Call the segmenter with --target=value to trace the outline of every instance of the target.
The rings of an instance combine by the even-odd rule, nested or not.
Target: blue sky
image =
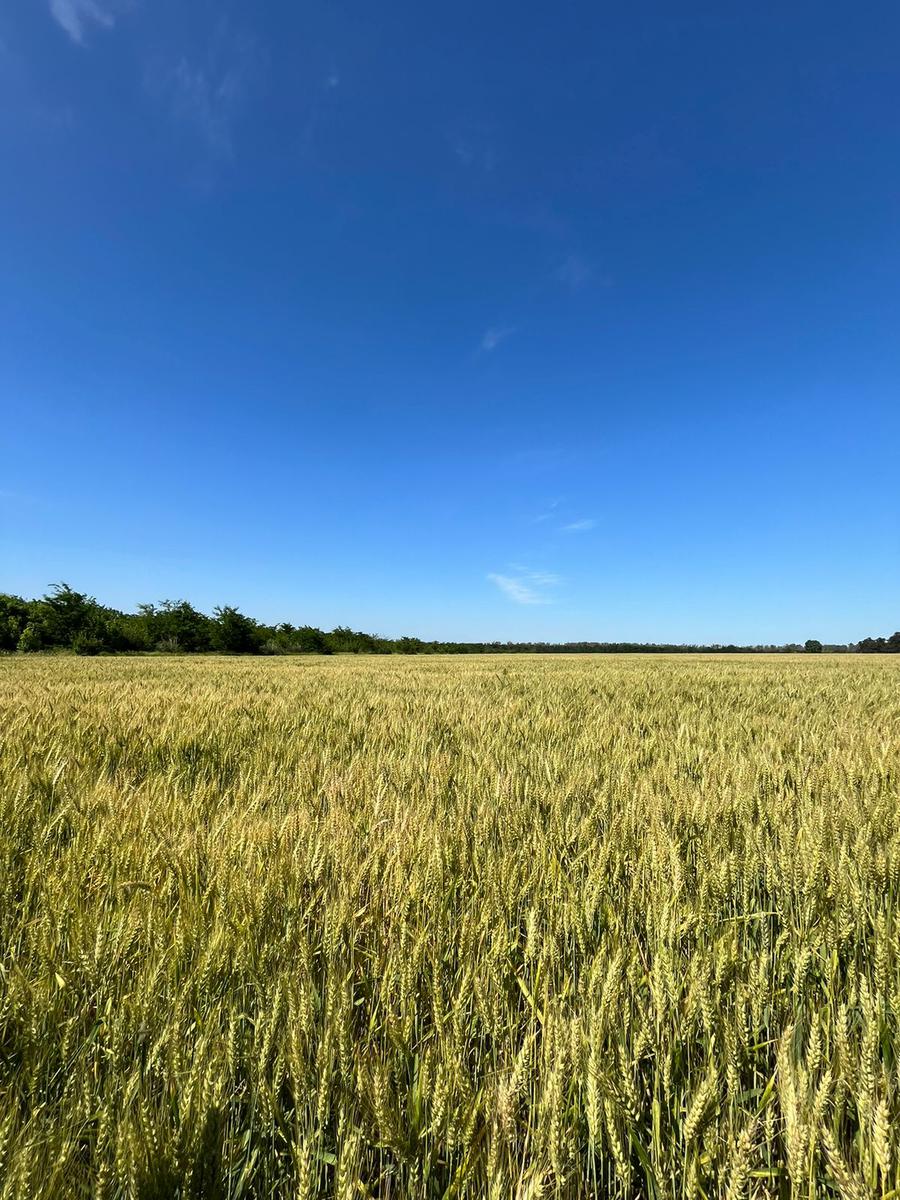
[[[2,589],[37,595],[61,578],[117,606],[182,595],[203,608],[231,602],[260,617],[430,637],[752,641],[856,639],[900,626],[900,8],[895,4],[480,4],[216,3],[152,0],[10,0],[0,13],[0,393],[4,450],[0,489]]]

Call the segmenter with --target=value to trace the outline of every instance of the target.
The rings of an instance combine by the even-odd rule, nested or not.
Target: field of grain
[[[887,657],[802,658],[142,659],[0,658],[0,1197],[339,1197],[859,1197],[893,1195],[900,1184],[900,943],[900,662]]]

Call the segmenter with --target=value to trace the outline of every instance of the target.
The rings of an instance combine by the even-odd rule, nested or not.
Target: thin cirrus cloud
[[[476,123],[465,127],[448,130],[448,142],[453,155],[458,165],[466,171],[488,175],[494,171],[496,165],[495,130],[488,124]]]
[[[260,70],[261,55],[255,39],[234,28],[226,17],[220,17],[212,30],[202,55],[194,57],[186,53],[170,59],[160,58],[146,63],[144,86],[148,94],[167,108],[171,119],[199,139],[211,160],[229,160],[234,157],[233,125],[245,102],[249,86]],[[84,47],[91,30],[112,30],[118,17],[130,7],[129,0],[49,0],[49,9],[53,18],[75,44]],[[331,71],[326,86],[330,89],[337,87],[340,81],[336,71]]]
[[[167,99],[173,119],[195,132],[215,155],[225,158],[233,157],[233,147],[231,127],[236,101],[240,88],[239,76],[229,71],[218,77],[211,75],[208,69],[182,58],[159,80],[158,87]]]
[[[534,517],[534,523],[542,523],[554,518],[557,514],[557,510],[562,502],[559,498],[549,502],[544,510]]]
[[[575,291],[582,287],[590,281],[593,273],[591,266],[583,257],[577,254],[570,253],[562,261],[556,271],[557,279],[572,290]]]
[[[596,521],[592,518],[584,518],[569,523],[561,527],[564,532],[586,532],[592,530],[596,525]]]
[[[547,591],[562,582],[558,576],[547,572],[524,572],[514,575],[491,573],[486,578],[498,588],[501,593],[514,603],[521,605],[542,605],[552,603],[552,598]]]
[[[54,19],[76,44],[84,45],[87,31],[93,28],[110,29],[115,23],[115,14],[93,0],[50,0],[50,12]]]
[[[193,59],[183,56],[173,63],[155,62],[148,71],[145,80],[146,89],[168,108],[171,118],[199,140],[213,160],[228,161],[234,158],[233,126],[245,103],[250,85],[260,68],[260,52],[252,38],[232,28],[224,18],[217,26],[202,59]]]
[[[481,340],[481,350],[486,353],[491,353],[504,341],[512,335],[515,330],[511,327],[490,327],[484,333]]]
[[[487,173],[493,172],[495,165],[495,154],[493,148],[488,145],[477,145],[463,139],[456,139],[453,144],[453,152],[459,163],[465,168],[478,168]]]

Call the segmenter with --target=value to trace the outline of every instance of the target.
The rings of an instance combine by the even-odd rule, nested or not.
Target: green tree
[[[52,585],[51,590],[39,601],[33,602],[28,625],[33,629],[33,639],[39,642],[42,648],[74,648],[76,643],[95,646],[101,649],[110,649],[112,640],[107,611],[100,606],[94,598],[75,590],[65,583]]]
[[[214,608],[215,620],[213,627],[213,644],[216,649],[235,654],[252,654],[259,652],[261,640],[260,631],[255,621],[243,614],[235,606],[226,606]]]
[[[300,653],[330,654],[331,650],[327,644],[326,637],[322,630],[307,625],[299,627],[292,636],[291,641],[292,646]]]
[[[154,646],[164,642],[167,646],[173,646],[185,652],[202,652],[211,649],[213,627],[214,623],[209,617],[195,609],[186,601],[164,601],[156,608],[145,606],[142,614],[152,627]]]
[[[85,633],[96,620],[99,607],[95,599],[75,590],[64,582],[53,585],[50,592],[39,602],[39,617],[45,643],[52,646],[71,646],[76,636]]]
[[[396,640],[396,651],[401,654],[417,654],[423,652],[424,648],[424,644],[419,638],[408,636],[403,636]]]
[[[30,612],[30,605],[19,597],[7,594],[0,594],[0,651],[11,651],[16,649],[23,632],[28,623]]]
[[[822,653],[823,649],[822,643],[816,639],[808,639],[805,643],[804,648],[806,653]]]

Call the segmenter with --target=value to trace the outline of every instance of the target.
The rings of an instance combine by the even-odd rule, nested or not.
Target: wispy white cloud
[[[489,581],[496,585],[505,596],[515,603],[525,605],[535,605],[545,603],[546,599],[534,589],[519,579],[500,574],[490,573],[487,577]]]
[[[553,602],[547,590],[556,586],[562,582],[559,576],[546,572],[521,572],[515,575],[489,573],[487,579],[497,587],[512,602],[523,605],[543,605]]]
[[[556,276],[558,280],[573,291],[577,290],[589,282],[593,273],[591,266],[582,256],[570,252],[557,267]]]
[[[596,521],[592,518],[584,518],[571,522],[561,527],[564,532],[585,532],[593,529],[596,525]]]
[[[229,70],[218,78],[202,67],[192,64],[183,57],[175,67],[170,78],[172,114],[178,120],[193,127],[203,138],[212,150],[230,158],[233,152],[231,129],[231,119],[239,86],[239,76]]]
[[[561,503],[560,499],[555,499],[549,502],[546,509],[534,517],[534,523],[540,523],[548,521],[556,515],[556,511]]]
[[[108,29],[115,24],[115,15],[108,7],[102,6],[94,0],[50,0],[50,11],[54,19],[76,44],[84,46],[86,32],[93,27]]]
[[[316,151],[316,146],[321,119],[328,111],[338,90],[342,85],[342,77],[337,68],[333,67],[318,86],[313,89],[306,117],[300,128],[298,143],[300,154],[307,159],[314,158]]]
[[[514,333],[514,329],[511,327],[500,328],[496,327],[491,327],[486,330],[483,335],[481,341],[481,350],[487,353],[494,351],[501,343]]]
[[[464,168],[479,171],[489,174],[494,171],[496,163],[496,155],[494,147],[491,141],[483,132],[473,132],[467,135],[458,135],[451,137],[450,142],[453,153],[458,163]]]
[[[259,51],[253,38],[235,31],[224,18],[219,23],[202,58],[194,59],[184,56],[171,63],[156,62],[147,73],[146,84],[149,91],[166,103],[174,120],[200,138],[209,154],[215,159],[228,160],[234,157],[233,126],[247,95],[248,86],[259,65]]]

